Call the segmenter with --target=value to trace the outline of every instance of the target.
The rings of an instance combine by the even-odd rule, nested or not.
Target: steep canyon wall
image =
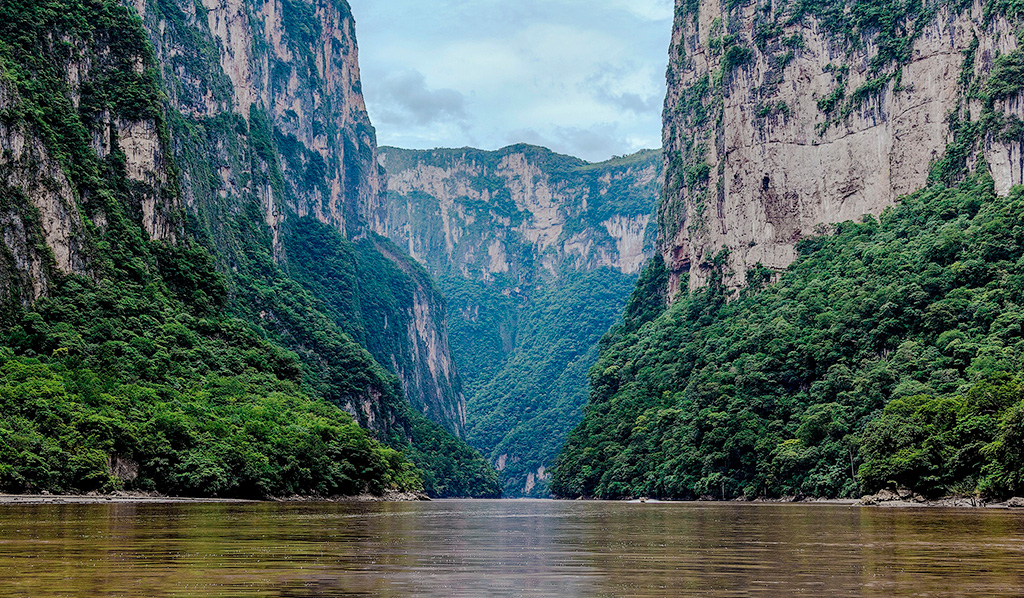
[[[670,53],[664,135],[667,182],[659,217],[660,250],[672,272],[671,292],[707,283],[709,261],[724,247],[730,250],[731,286],[743,285],[745,271],[758,263],[779,272],[796,259],[796,243],[822,225],[879,213],[902,196],[933,182],[952,182],[982,157],[1001,195],[1023,180],[1019,121],[1024,114],[1019,99],[1001,94],[1001,78],[1010,77],[1020,60],[1015,22],[991,3],[888,3],[684,2],[676,2],[675,28]]]
[[[241,2],[57,0],[0,5],[0,218],[0,317],[4,348],[21,358],[57,356],[112,380],[173,382],[180,393],[204,393],[203,381],[227,377],[284,385],[310,399],[324,399],[347,410],[379,439],[399,449],[422,470],[426,491],[437,496],[493,496],[499,492],[493,469],[456,436],[464,433],[465,401],[449,347],[444,300],[429,274],[386,238],[384,179],[360,87],[353,17],[344,0]],[[176,368],[152,366],[174,355]]]
[[[355,242],[385,232],[385,179],[377,160],[376,138],[362,98],[354,20],[347,2],[336,0],[274,0],[252,3],[239,0],[206,0],[202,3],[170,0],[134,0],[150,34],[172,106],[180,115],[172,125],[176,159],[181,167],[183,196],[198,224],[214,245],[223,248],[246,243],[232,226],[240,213],[257,210],[269,234],[269,249],[275,261],[287,270],[305,266],[291,263],[282,236],[289,234],[289,222],[310,217]],[[411,324],[390,343],[373,343],[374,357],[398,375],[408,401],[456,434],[463,433],[464,400],[445,336],[443,303],[423,272],[407,271],[419,299],[397,308]],[[372,410],[369,405],[349,405],[358,416]],[[385,417],[375,414],[364,423],[386,421]],[[395,255],[393,261],[403,268],[402,257]]]

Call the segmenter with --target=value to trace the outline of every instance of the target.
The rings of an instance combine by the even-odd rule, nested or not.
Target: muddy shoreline
[[[121,492],[112,494],[58,495],[43,494],[39,495],[22,495],[0,494],[0,507],[8,505],[50,505],[73,504],[242,504],[291,502],[292,503],[341,503],[364,502],[409,502],[431,500],[424,495],[416,493],[388,493],[382,496],[371,495],[345,496],[327,498],[319,497],[275,497],[264,500],[165,496],[156,494]]]
[[[960,509],[1011,509],[1024,511],[1024,499],[1016,498],[1005,501],[988,501],[975,497],[946,497],[938,499],[926,499],[917,494],[883,491],[873,495],[865,496],[860,499],[834,499],[810,497],[800,497],[758,498],[754,499],[738,498],[723,500],[708,498],[689,501],[663,500],[642,498],[638,499],[627,499],[619,502],[651,504],[694,503],[711,503],[757,505],[780,505],[784,504],[890,508],[937,508]],[[580,498],[575,500],[596,500],[594,499]]]

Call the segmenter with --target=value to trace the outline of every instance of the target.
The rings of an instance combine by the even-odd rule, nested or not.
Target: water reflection
[[[88,505],[9,506],[0,508],[0,596],[226,596],[503,597],[850,596],[1020,596],[1024,587],[1024,516],[1010,511],[896,510],[833,506],[709,504],[638,504],[531,501],[440,501],[402,504]]]

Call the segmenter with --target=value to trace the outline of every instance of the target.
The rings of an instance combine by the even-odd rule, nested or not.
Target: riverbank
[[[120,492],[109,494],[61,495],[42,494],[38,495],[20,495],[0,494],[0,506],[9,505],[89,504],[213,504],[217,503],[234,504],[269,502],[321,503],[376,502],[405,502],[430,501],[428,496],[418,493],[390,492],[380,496],[367,494],[355,496],[345,496],[328,498],[296,496],[261,500],[221,498],[179,497],[145,493]]]
[[[0,494],[0,506],[7,505],[35,505],[58,504],[103,504],[134,503],[172,504],[221,503],[247,503],[260,502],[252,500],[157,496],[145,494],[119,493],[118,494],[102,495],[93,494],[87,495],[12,495]]]
[[[1012,498],[1006,501],[987,501],[981,498],[970,496],[958,497],[954,496],[937,499],[927,499],[916,493],[902,489],[895,492],[888,490],[883,490],[873,495],[865,496],[855,503],[859,506],[869,506],[893,508],[926,507],[955,508],[982,508],[1015,509],[1024,508],[1024,499],[1018,498]]]
[[[946,497],[938,499],[927,499],[917,494],[905,492],[898,493],[884,490],[874,495],[864,496],[860,499],[839,499],[793,496],[773,498],[738,498],[723,500],[709,498],[687,501],[665,500],[644,498],[624,500],[620,502],[639,504],[680,503],[710,503],[764,505],[777,505],[781,504],[897,508],[949,508],[972,509],[984,508],[993,509],[1018,509],[1024,512],[1024,498],[1013,498],[1006,501],[988,501],[975,497]],[[575,500],[596,500],[579,498]]]

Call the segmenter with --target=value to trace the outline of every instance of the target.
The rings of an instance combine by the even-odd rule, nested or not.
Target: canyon
[[[617,321],[640,269],[654,253],[654,210],[661,190],[661,157],[658,151],[646,151],[594,164],[535,146],[516,145],[490,152],[468,148],[414,151],[387,147],[381,149],[381,163],[388,173],[387,236],[425,266],[447,297],[451,350],[465,384],[467,399],[467,441],[488,457],[501,476],[506,496],[547,497],[550,469],[566,434],[578,421],[586,399],[587,371],[597,358],[598,339]]]
[[[384,236],[385,181],[361,91],[354,21],[346,1],[272,0],[268,2],[145,0],[85,4],[63,1],[6,8],[13,45],[6,47],[0,89],[1,189],[4,195],[2,262],[5,328],[17,360],[40,354],[72,359],[72,368],[104,366],[103,375],[121,383],[164,383],[167,373],[149,364],[167,356],[153,350],[167,342],[157,327],[124,317],[123,309],[145,309],[177,323],[193,347],[210,345],[190,358],[175,388],[198,384],[212,376],[263,376],[299,387],[304,395],[344,409],[377,440],[401,450],[418,468],[428,492],[437,495],[493,495],[493,470],[457,437],[464,434],[465,402],[448,343],[444,300],[427,273]],[[132,484],[140,477],[163,488],[168,482],[128,453],[109,456],[104,467],[114,484]],[[65,302],[86,301],[115,287],[124,304],[92,303],[94,322],[80,321],[74,311],[39,312]],[[227,366],[216,359],[255,342],[246,361]],[[370,477],[366,483],[415,484],[395,462],[391,482]],[[18,336],[23,317],[42,327],[35,335]],[[238,463],[222,463],[220,472],[234,471]],[[130,373],[133,358],[145,374]],[[327,262],[317,251],[331,246]],[[148,292],[135,286],[148,278]]]

